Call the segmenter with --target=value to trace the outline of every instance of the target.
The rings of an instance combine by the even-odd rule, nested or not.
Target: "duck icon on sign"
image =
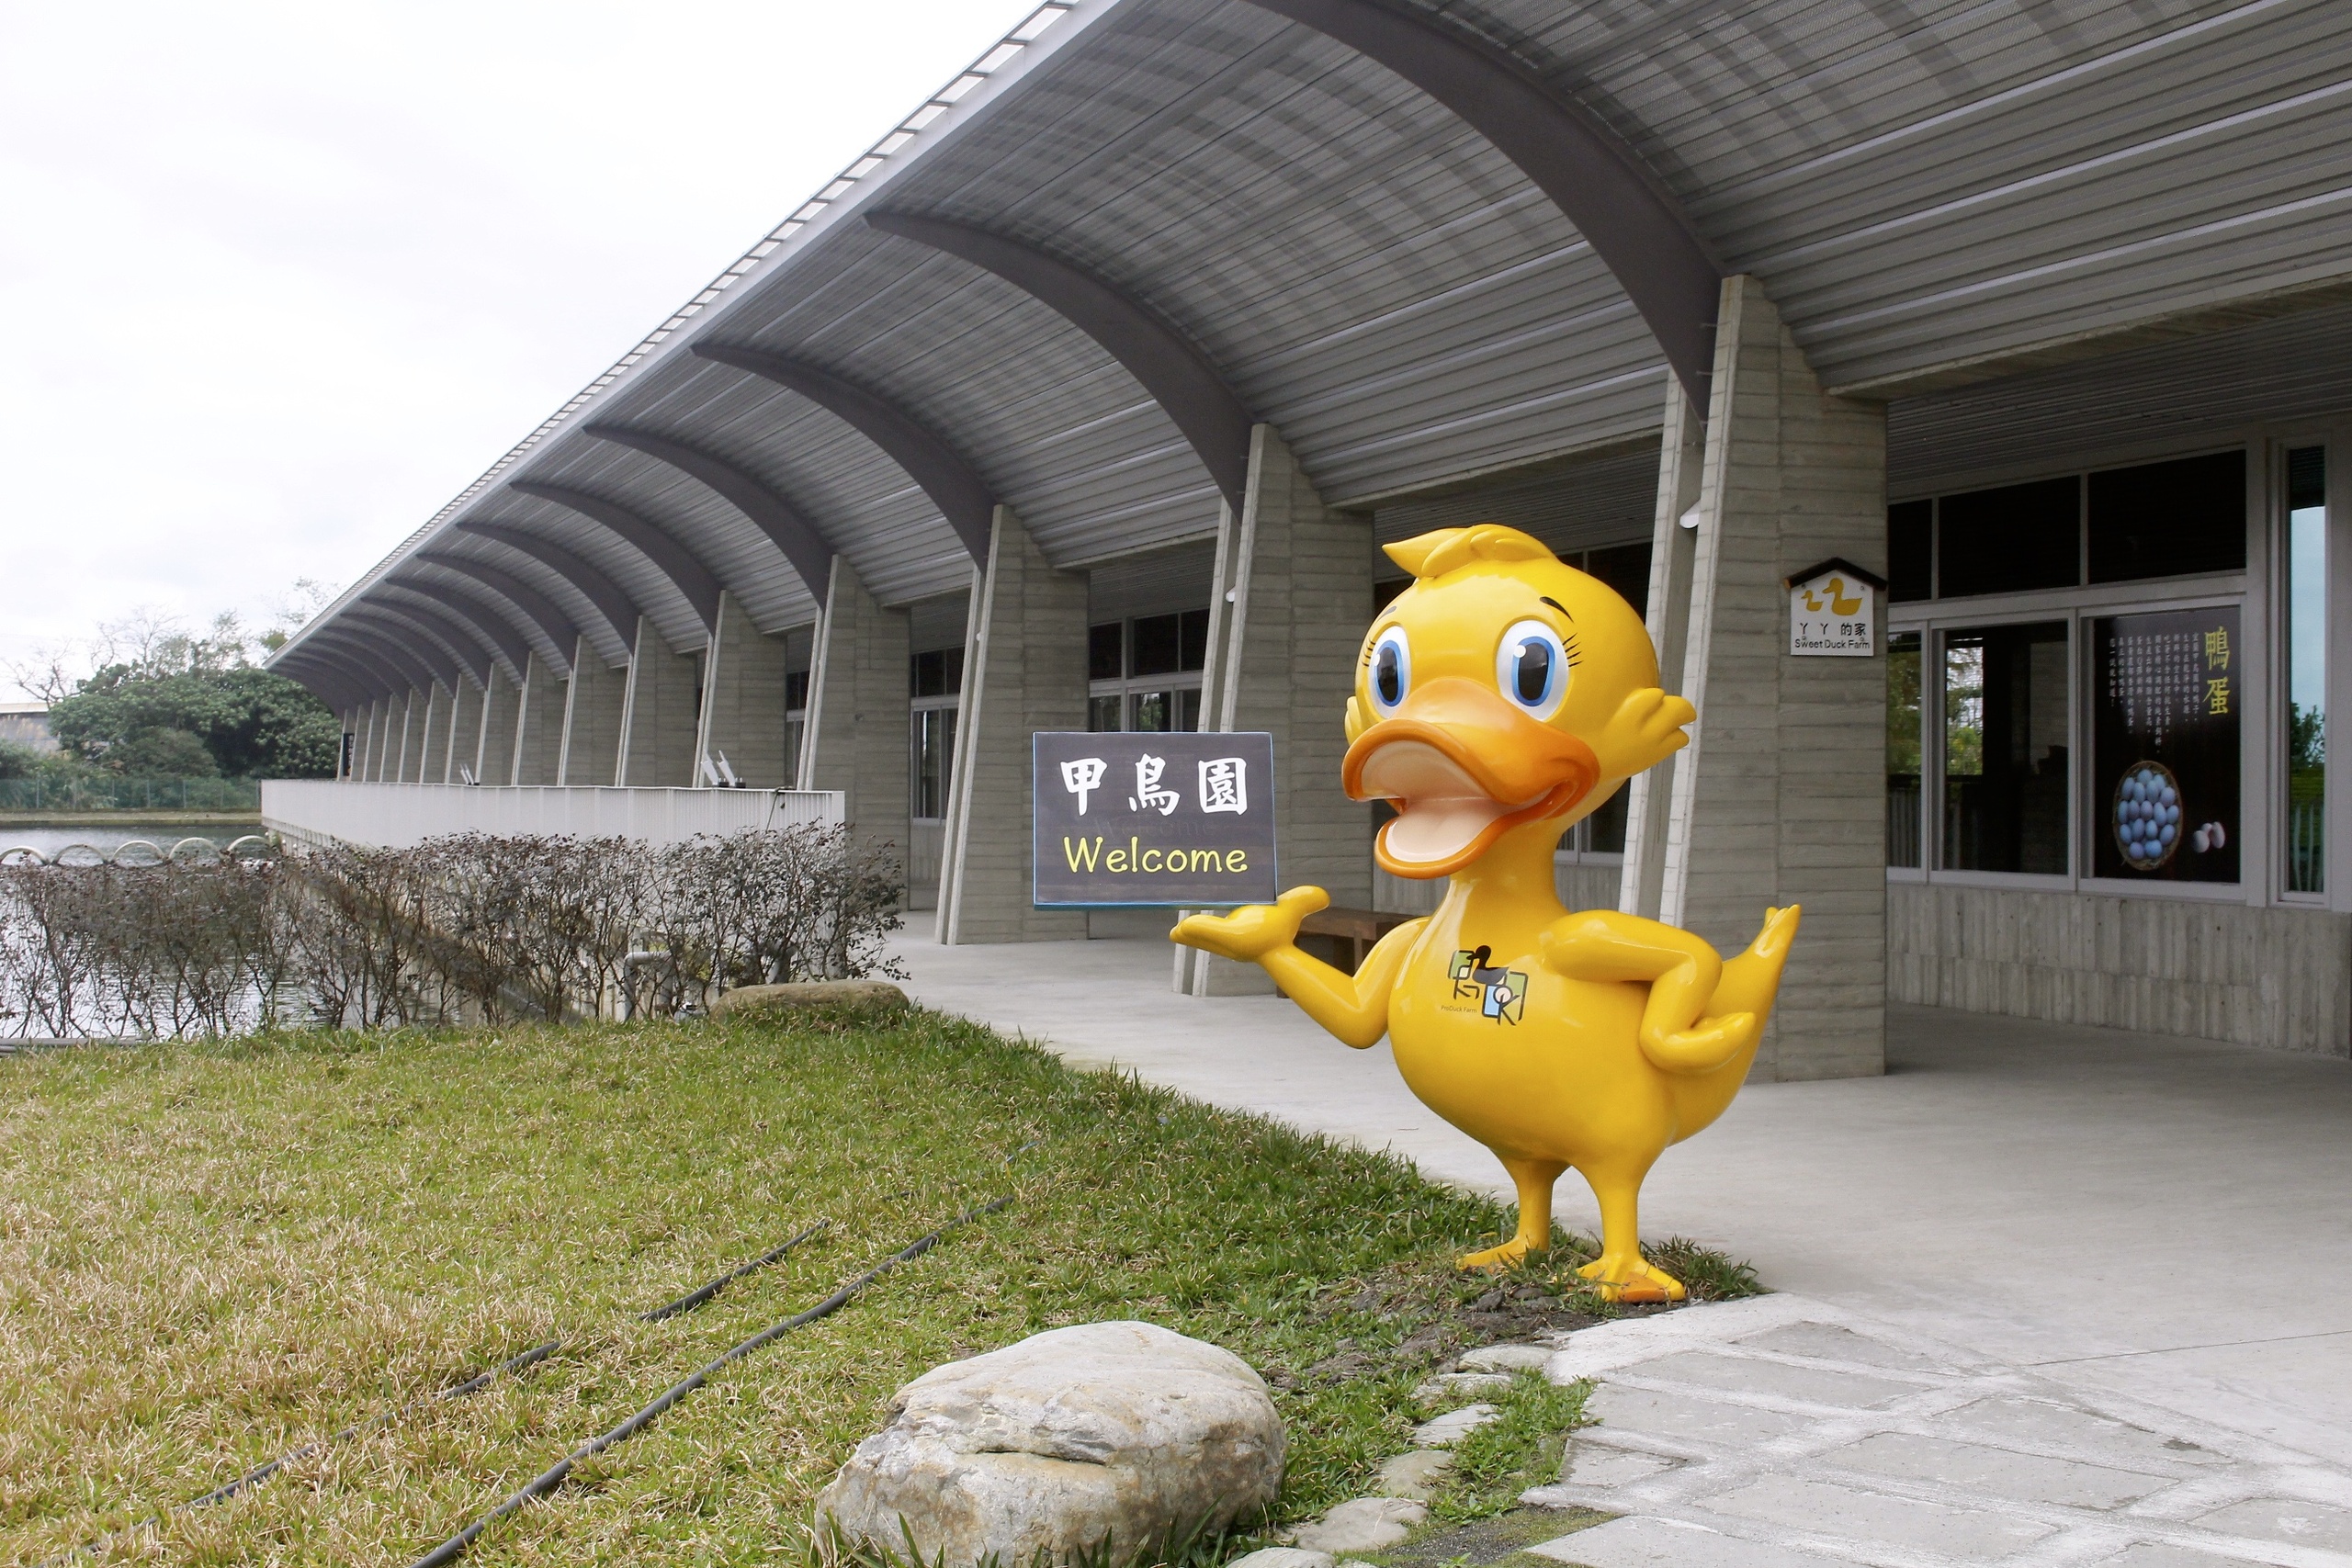
[[[1784,581],[1790,594],[1790,655],[1871,658],[1877,652],[1876,597],[1886,586],[1883,579],[1834,557]]]

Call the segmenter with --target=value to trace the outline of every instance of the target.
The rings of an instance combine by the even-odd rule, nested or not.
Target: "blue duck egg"
[[[2176,835],[2177,829],[2169,823],[2160,829],[2158,835],[2159,842],[2168,844],[2172,842]]]
[[[2159,796],[2161,803],[2166,806],[2173,806],[2178,798],[2177,790],[2173,786],[2166,784],[2160,790]]]

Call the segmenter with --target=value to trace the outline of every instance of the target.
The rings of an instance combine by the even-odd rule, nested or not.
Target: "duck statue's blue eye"
[[[1547,623],[1528,620],[1514,624],[1504,635],[1497,649],[1497,685],[1506,698],[1538,718],[1548,718],[1557,708],[1567,686],[1568,660],[1559,635]]]
[[[1402,626],[1392,626],[1380,635],[1371,654],[1369,684],[1374,704],[1384,715],[1394,711],[1404,700],[1410,689],[1410,650],[1407,636]]]

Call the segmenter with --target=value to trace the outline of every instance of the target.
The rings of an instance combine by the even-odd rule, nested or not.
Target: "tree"
[[[145,610],[103,628],[89,650],[99,658],[99,668],[51,697],[51,727],[63,750],[89,766],[141,777],[332,777],[338,762],[342,730],[337,716],[300,684],[252,664],[254,639],[233,613],[217,616],[206,635],[193,635],[169,618]],[[64,659],[53,654],[28,686],[62,687]]]

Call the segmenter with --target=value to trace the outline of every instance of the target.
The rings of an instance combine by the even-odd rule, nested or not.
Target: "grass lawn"
[[[317,1454],[238,1498],[119,1539],[101,1562],[404,1563],[725,1348],[808,1304],[960,1210],[1010,1193],[1013,1206],[968,1226],[837,1314],[746,1359],[475,1546],[472,1563],[791,1562],[812,1496],[911,1375],[1057,1325],[1138,1316],[1225,1345],[1269,1373],[1293,1437],[1281,1515],[1296,1518],[1357,1492],[1377,1462],[1408,1446],[1413,1383],[1449,1350],[1504,1333],[1542,1285],[1460,1279],[1450,1259],[1508,1233],[1504,1210],[1424,1181],[1398,1161],[1330,1145],[1105,1075],[1081,1074],[977,1027],[920,1012],[889,1028],[694,1024],[383,1037],[300,1036],[231,1045],[80,1050],[0,1061],[0,1562],[34,1562],[213,1488],[268,1458],[458,1381],[549,1337],[564,1346],[539,1366]],[[650,1325],[631,1320],[820,1220],[821,1235],[696,1311]]]

